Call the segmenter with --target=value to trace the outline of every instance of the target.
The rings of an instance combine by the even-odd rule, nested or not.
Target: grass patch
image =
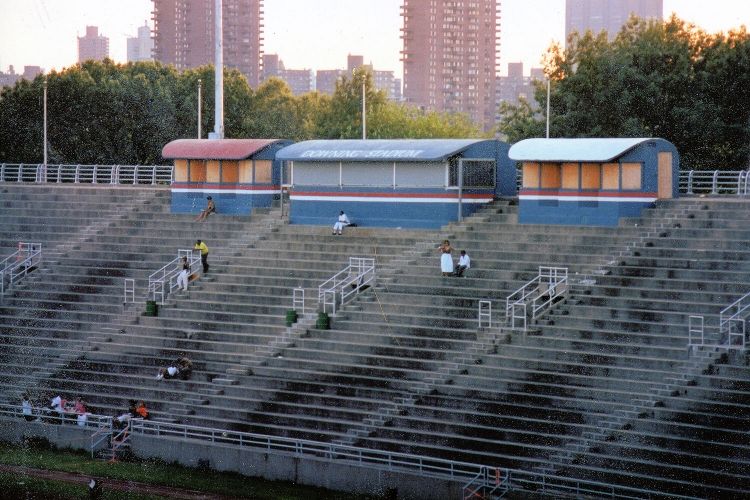
[[[250,478],[237,473],[219,472],[204,468],[190,468],[157,460],[144,460],[136,459],[114,463],[91,459],[87,453],[80,451],[52,449],[40,443],[27,443],[22,446],[13,446],[6,443],[0,443],[0,463],[42,469],[75,473],[107,479],[127,480],[181,489],[186,489],[240,498],[301,500],[332,499],[337,500],[374,499],[378,497],[331,491],[323,488],[297,485],[293,483]],[[33,483],[41,488],[39,497],[47,498],[43,491],[49,481],[29,477],[29,481],[24,481],[23,488]],[[80,494],[53,496],[48,498],[78,498]],[[26,494],[9,496],[5,498],[27,498]],[[79,491],[86,497],[87,492],[85,487]],[[0,490],[5,497],[5,488],[0,486]],[[13,476],[7,486],[12,486]],[[106,498],[118,498],[107,494]],[[120,498],[134,498],[132,495]],[[53,494],[60,490],[52,489]]]

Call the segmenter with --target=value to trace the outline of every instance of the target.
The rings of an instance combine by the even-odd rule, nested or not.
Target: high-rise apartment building
[[[154,4],[153,18],[154,22],[154,56],[156,60],[168,64],[174,64],[179,70],[214,63],[214,0],[153,0]],[[256,87],[260,80],[262,46],[263,38],[263,0],[223,0],[223,60],[226,67],[236,68],[246,76],[250,85]]]
[[[403,95],[406,101],[429,110],[466,113],[477,123],[488,129],[495,123],[495,83],[498,60],[499,30],[499,0],[403,0],[401,15],[403,19],[402,35],[403,43],[402,57],[404,74]]]
[[[86,35],[82,37],[78,37],[78,62],[83,62],[87,60],[102,60],[109,57],[109,38],[98,34],[98,27],[94,26],[86,26]]]
[[[137,37],[127,37],[127,62],[144,61],[153,60],[153,40],[151,36],[151,31],[148,25],[144,21],[144,25],[138,28],[138,33]]]
[[[644,18],[663,19],[663,0],[566,0],[566,15],[565,32],[566,40],[572,32],[576,31],[582,34],[589,30],[594,33],[598,33],[603,30],[607,31],[610,40],[614,38],[632,14]]]
[[[277,54],[263,54],[262,59],[263,65],[261,81],[262,82],[272,77],[276,77],[282,80],[287,84],[294,95],[300,95],[312,91],[313,74],[311,69],[286,69],[284,64]]]

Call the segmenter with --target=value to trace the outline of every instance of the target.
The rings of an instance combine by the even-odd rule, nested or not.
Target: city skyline
[[[385,70],[393,70],[397,78],[403,77],[403,67],[399,59],[403,41],[399,38],[402,21],[399,15],[400,0],[275,0],[265,5],[265,53],[276,53],[284,60],[287,68],[337,69],[348,53],[364,55],[364,62]],[[87,25],[98,26],[100,34],[110,39],[110,56],[117,62],[126,62],[126,39],[135,35],[145,19],[152,28],[151,12],[153,5],[152,0],[129,0],[125,2],[113,0],[69,0],[65,2],[50,0],[0,0],[0,72],[13,65],[17,71],[25,65],[39,65],[47,71],[75,65],[77,58],[77,37],[83,35]],[[523,62],[526,70],[539,65],[543,54],[552,41],[564,42],[565,0],[506,0],[501,3],[500,74],[505,74],[508,62]],[[735,0],[715,0],[707,10],[704,0],[664,0],[665,18],[674,11],[682,18],[698,25],[710,33],[750,24],[750,2]],[[538,12],[545,12],[544,18],[538,19]],[[289,17],[289,12],[305,13]]]

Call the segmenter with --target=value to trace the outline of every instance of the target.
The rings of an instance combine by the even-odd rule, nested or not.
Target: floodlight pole
[[[215,32],[215,124],[213,138],[220,139],[224,139],[224,110],[223,87],[223,37],[222,18],[223,14],[222,7],[222,0],[215,0],[214,4]]]
[[[43,84],[43,163],[45,170],[47,163],[48,158],[47,135],[47,97],[48,83],[47,76],[45,76]]]
[[[198,78],[198,85],[197,108],[197,122],[198,139],[202,138],[202,80]]]

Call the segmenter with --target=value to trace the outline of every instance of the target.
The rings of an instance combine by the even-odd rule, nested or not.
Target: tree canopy
[[[572,34],[564,51],[557,45],[551,46],[546,56],[545,71],[551,81],[550,137],[661,137],[675,144],[685,168],[707,168],[736,169],[747,168],[750,155],[750,37],[745,29],[711,35],[673,16],[668,21],[648,21],[632,17],[612,42],[608,41],[605,33]],[[500,111],[502,118],[497,129],[512,141],[543,136],[545,117],[523,102],[517,106],[503,106]],[[539,86],[534,95],[542,110],[546,106],[546,89]]]
[[[167,142],[179,138],[197,137],[197,99],[198,79],[202,84],[202,129],[204,138],[212,128],[214,109],[214,72],[211,66],[179,71],[159,63],[143,62],[122,65],[107,61],[89,61],[48,75],[48,126],[49,162],[54,163],[108,164],[161,164],[161,149]],[[366,91],[368,138],[482,137],[481,130],[465,116],[426,112],[401,104],[388,101],[384,92],[375,89],[371,72],[359,72],[338,82],[333,96],[312,92],[296,97],[282,80],[271,78],[255,89],[250,88],[246,80],[237,70],[225,69],[225,137],[285,138],[298,141],[315,138],[361,138],[361,103],[363,82]],[[42,161],[42,137],[43,133],[42,90],[45,76],[38,76],[34,81],[23,81],[0,90],[0,160],[8,162],[38,163]]]

